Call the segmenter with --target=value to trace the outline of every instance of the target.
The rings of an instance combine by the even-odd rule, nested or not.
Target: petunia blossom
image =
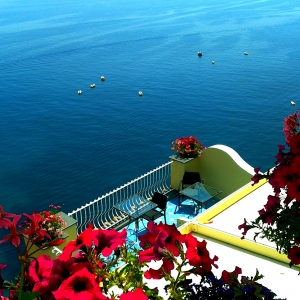
[[[242,273],[242,272],[241,268],[240,268],[236,266],[234,271],[233,272],[229,272],[225,270],[222,272],[221,279],[227,284],[229,284],[235,281],[240,273],[241,275]]]
[[[296,201],[300,202],[300,178],[298,178],[298,179],[287,185],[288,189],[287,194],[290,198],[296,199]]]
[[[202,267],[205,272],[210,272],[212,268],[212,261],[209,255],[209,252],[206,247],[206,241],[204,240],[201,242],[196,239],[192,234],[188,234],[186,238],[186,244],[187,248],[186,253],[186,257],[189,261],[189,264],[196,267]]]
[[[109,230],[105,230],[101,229],[93,230],[93,237],[95,249],[104,256],[109,256],[112,252],[112,251],[126,243],[126,238],[127,234],[126,229],[126,228],[119,232],[113,229]]]
[[[238,226],[238,229],[241,230],[243,229],[244,231],[242,233],[243,237],[240,239],[244,239],[247,232],[251,227],[247,225],[247,222],[245,218],[244,219],[244,223]]]
[[[185,239],[185,235],[183,235],[179,232],[174,224],[170,225],[161,223],[157,224],[153,222],[149,222],[147,226],[149,231],[143,235],[139,237],[141,247],[144,248],[148,245],[151,246],[164,248],[177,257],[180,254],[176,242],[184,243]]]
[[[294,246],[289,250],[288,254],[288,258],[291,260],[291,264],[298,265],[300,264],[300,247],[296,246]]]
[[[94,230],[90,227],[89,227],[79,235],[76,239],[76,240],[71,241],[64,247],[63,252],[59,257],[59,260],[63,260],[65,261],[69,259],[71,257],[72,253],[82,248],[86,247],[90,247],[92,246],[93,236],[92,231]]]
[[[34,286],[33,287],[32,291],[35,292],[40,292],[42,295],[50,292],[55,288],[56,284],[58,281],[58,276],[51,276],[53,264],[53,262],[50,257],[51,256],[45,255],[40,255],[36,260],[32,260],[32,261],[29,267],[28,274],[28,278],[27,276],[29,283]]]
[[[104,300],[109,299],[104,295],[103,295],[98,284],[95,279],[95,275],[89,272],[86,268],[82,268],[82,269],[76,272],[70,277],[63,281],[58,290],[54,291],[53,294],[56,300],[77,300],[81,299],[88,300]]]
[[[294,136],[290,139],[289,144],[290,148],[290,152],[294,154],[300,154],[300,134],[298,134]]]
[[[162,259],[163,263],[162,266],[158,269],[156,270],[151,268],[144,273],[145,278],[148,279],[160,279],[164,277],[164,274],[168,274],[170,275],[172,270],[174,269],[174,264],[171,260],[164,258]]]
[[[126,293],[124,293],[120,296],[120,300],[147,300],[148,298],[144,291],[140,288],[138,288],[134,291],[130,291]]]

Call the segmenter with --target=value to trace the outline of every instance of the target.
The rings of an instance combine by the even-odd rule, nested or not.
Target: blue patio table
[[[191,185],[184,189],[180,191],[180,194],[189,198],[195,203],[195,213],[197,212],[198,213],[200,209],[205,208],[205,204],[207,201],[221,193],[221,191],[217,189],[199,182],[196,183]],[[180,202],[179,200],[179,206],[181,205],[182,201]]]
[[[114,206],[114,208],[115,208],[120,211],[124,214],[125,213],[131,220],[132,218],[132,222],[136,222],[135,228],[136,232],[136,239],[138,234],[139,228],[139,219],[142,215],[151,210],[157,207],[157,204],[154,203],[144,198],[139,195],[135,195],[131,197]]]

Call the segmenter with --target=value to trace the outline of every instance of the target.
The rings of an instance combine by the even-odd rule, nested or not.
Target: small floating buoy
[[[103,76],[100,77],[101,81],[105,81],[105,77]]]
[[[198,56],[202,56],[202,52],[198,52]]]
[[[78,90],[78,95],[81,95],[82,94],[82,90]]]
[[[91,88],[95,88],[96,85],[95,84],[91,84],[90,87]]]
[[[244,55],[248,55],[248,52],[244,52]]]
[[[291,105],[295,106],[297,104],[295,102],[291,101]]]
[[[143,92],[141,91],[138,92],[139,96],[143,96]]]
[[[212,61],[212,64],[215,64],[215,61]]]

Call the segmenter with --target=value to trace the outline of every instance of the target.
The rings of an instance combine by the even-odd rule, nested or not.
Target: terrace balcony
[[[250,231],[243,241],[237,225],[243,224],[244,219],[253,220],[257,217],[259,211],[267,201],[267,196],[272,193],[272,187],[265,181],[252,186],[251,178],[254,173],[253,168],[248,164],[232,149],[223,145],[216,145],[206,149],[200,158],[182,160],[175,156],[169,157],[170,161],[99,198],[69,213],[68,216],[74,218],[77,222],[77,234],[83,231],[88,223],[92,223],[95,227],[120,229],[120,222],[126,221],[121,214],[117,215],[113,207],[124,200],[137,194],[149,200],[156,191],[165,194],[168,198],[166,213],[166,224],[175,224],[183,235],[191,233],[200,240],[206,239],[208,249],[212,256],[217,255],[219,259],[218,263],[219,269],[213,271],[219,277],[223,269],[232,271],[238,265],[246,276],[254,276],[257,268],[265,277],[259,282],[276,292],[278,298],[298,299],[295,289],[298,282],[298,274],[300,270],[298,266],[289,267],[289,261],[287,257],[276,252],[276,247],[264,239],[258,239],[255,243]],[[193,204],[188,198],[179,208],[178,203],[178,187],[185,171],[200,173],[202,182],[221,191],[221,193],[209,200],[204,208],[196,213]],[[130,240],[137,248],[136,235],[146,233],[146,221],[140,218],[137,231],[137,223],[133,222],[125,223]],[[158,281],[150,280],[149,287],[159,285]],[[164,222],[162,217],[155,222]],[[164,295],[162,285],[160,291]]]

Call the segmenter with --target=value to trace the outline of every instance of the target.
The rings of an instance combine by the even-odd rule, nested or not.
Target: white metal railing
[[[155,192],[167,193],[171,190],[170,185],[171,161],[170,161],[131,181],[108,193],[67,214],[77,221],[77,234],[81,233],[82,231],[86,229],[88,223],[92,223],[96,228],[105,228],[109,227],[116,222],[120,222],[122,218],[122,215],[115,215],[111,213],[113,206],[134,195],[137,194],[147,199],[152,197]],[[110,224],[107,227],[106,224]]]

